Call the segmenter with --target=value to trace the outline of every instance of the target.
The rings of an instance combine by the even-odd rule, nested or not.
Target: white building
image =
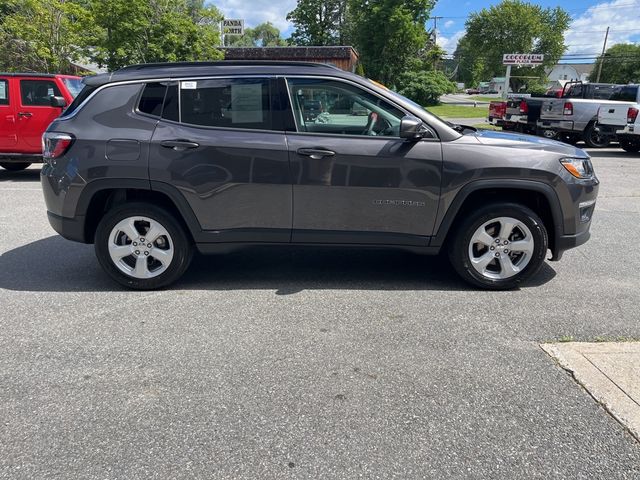
[[[554,83],[557,82],[562,85],[569,81],[579,81],[586,82],[594,68],[594,64],[558,64],[547,70],[547,76],[550,83]]]

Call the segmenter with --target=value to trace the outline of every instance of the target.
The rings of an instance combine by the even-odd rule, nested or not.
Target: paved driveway
[[[0,478],[24,479],[313,478],[639,478],[640,449],[635,440],[539,348],[539,343],[570,336],[580,341],[601,337],[640,337],[640,181],[640,157],[610,149],[591,152],[602,184],[590,243],[566,254],[561,263],[548,263],[530,285],[513,292],[473,291],[458,280],[444,260],[394,252],[303,249],[253,250],[196,260],[184,279],[169,291],[146,293],[125,291],[112,284],[99,269],[91,246],[70,243],[56,236],[47,223],[36,169],[18,174],[0,172]]]

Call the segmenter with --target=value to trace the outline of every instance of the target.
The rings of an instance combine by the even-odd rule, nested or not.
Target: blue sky
[[[537,3],[545,7],[561,6],[571,14],[573,21],[566,37],[568,59],[575,59],[582,55],[586,57],[598,55],[601,50],[607,25],[611,27],[608,44],[610,46],[616,43],[640,43],[640,0],[615,0],[609,1],[587,0],[539,0]],[[269,20],[282,31],[285,37],[291,32],[291,26],[286,20],[286,14],[295,7],[297,0],[214,0],[208,3],[215,4],[227,18],[244,18],[247,26],[253,26]],[[466,17],[471,13],[498,3],[500,0],[439,0],[431,15],[446,17],[438,21],[438,42],[449,54],[454,51],[458,38],[464,34],[464,25]],[[592,62],[588,58],[578,62]]]

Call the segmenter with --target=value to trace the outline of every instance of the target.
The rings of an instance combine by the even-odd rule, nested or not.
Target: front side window
[[[51,106],[50,99],[53,96],[62,96],[58,87],[54,81],[48,80],[21,80],[20,85],[22,105],[27,106]]]
[[[182,123],[212,127],[217,127],[251,129],[272,129],[272,124],[270,102],[269,79],[239,79],[213,79],[181,81],[179,90],[180,106],[180,119]]]
[[[406,114],[394,106],[373,94],[347,83],[333,80],[302,78],[289,78],[287,80],[298,131],[302,132],[334,134],[371,136],[399,136],[399,130],[401,119]]]
[[[0,80],[0,105],[8,105],[9,103],[9,97],[8,84],[7,80]]]

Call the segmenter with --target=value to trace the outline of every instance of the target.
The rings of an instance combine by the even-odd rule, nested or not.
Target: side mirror
[[[421,120],[411,115],[407,115],[401,119],[399,136],[402,138],[416,141],[424,137],[429,131]]]
[[[50,99],[50,103],[51,107],[58,108],[63,108],[67,106],[66,102],[64,98],[59,96],[51,96]]]

